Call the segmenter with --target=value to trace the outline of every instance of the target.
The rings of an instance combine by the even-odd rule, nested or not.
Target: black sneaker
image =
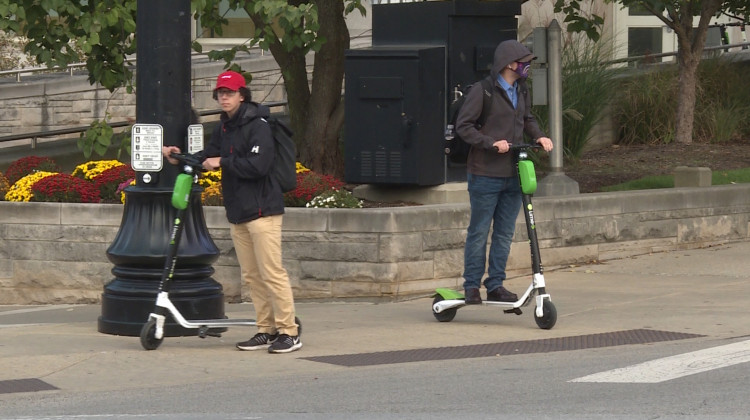
[[[516,294],[509,291],[502,286],[501,286],[496,289],[487,293],[487,300],[497,302],[515,302],[519,299]]]
[[[268,348],[270,344],[271,344],[277,340],[279,336],[278,334],[258,333],[248,340],[248,341],[237,343],[236,347],[241,350],[246,350],[248,351],[264,349]]]
[[[269,353],[286,353],[298,350],[303,346],[299,337],[300,336],[290,336],[286,334],[280,334],[277,340],[274,341],[268,349]]]

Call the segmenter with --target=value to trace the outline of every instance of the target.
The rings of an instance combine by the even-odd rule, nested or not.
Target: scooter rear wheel
[[[441,311],[443,312],[438,313],[432,310],[434,317],[440,322],[449,322],[453,320],[457,312],[457,308],[452,308]],[[433,305],[441,301],[446,300],[440,295],[436,295],[433,301]]]
[[[140,340],[142,345],[144,349],[149,350],[154,350],[158,348],[162,342],[163,338],[159,339],[155,338],[156,326],[156,319],[149,319],[143,326],[141,330],[140,336]]]
[[[543,310],[543,314],[540,318],[536,314],[536,310],[534,313],[535,321],[539,328],[548,330],[554,327],[556,323],[557,318],[557,314],[556,309],[553,303],[549,299],[544,299],[542,308]]]

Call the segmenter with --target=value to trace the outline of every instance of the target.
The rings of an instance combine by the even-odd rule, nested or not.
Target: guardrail
[[[30,139],[31,149],[35,149],[39,138],[63,136],[69,134],[79,134],[88,130],[91,126],[79,126],[62,129],[44,131],[27,133],[22,133],[8,136],[0,137],[0,143],[19,140]],[[277,101],[262,104],[272,109],[285,106],[287,105],[287,101]],[[223,112],[219,109],[209,110],[199,111],[197,115],[202,116],[217,115]],[[109,123],[109,127],[116,128],[125,127],[133,124],[132,122],[124,121]]]
[[[673,56],[677,56],[677,51],[671,52],[627,57],[608,61],[604,64],[614,64],[634,62],[650,60]],[[750,46],[750,42],[744,42],[742,43],[727,44],[708,47],[704,47],[703,52],[708,52],[720,50],[727,50],[731,48],[737,48],[748,49]]]

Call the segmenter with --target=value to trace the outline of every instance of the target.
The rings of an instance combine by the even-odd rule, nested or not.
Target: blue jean
[[[515,228],[516,221],[522,202],[522,197],[518,177],[490,177],[468,174],[467,178],[471,209],[470,219],[465,246],[464,263],[464,289],[479,288],[486,269],[486,252],[488,236],[491,224],[493,228],[489,258],[489,265],[488,276],[484,282],[485,287],[489,292],[501,286],[506,277],[505,269]]]

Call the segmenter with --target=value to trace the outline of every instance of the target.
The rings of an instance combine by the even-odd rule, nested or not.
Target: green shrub
[[[350,191],[341,188],[339,189],[334,189],[323,192],[315,197],[306,204],[306,207],[311,208],[362,208],[362,201],[352,195]]]
[[[664,144],[673,142],[676,122],[676,110],[679,85],[677,64],[663,64],[656,67],[624,78],[616,90],[619,92],[614,103],[613,114],[616,125],[619,129],[617,144]],[[694,122],[693,141],[706,143],[711,142],[725,142],[750,136],[750,123],[747,114],[750,109],[750,85],[746,81],[747,66],[723,57],[702,60],[698,68]]]
[[[564,155],[570,159],[579,159],[590,138],[592,129],[600,122],[608,105],[616,94],[617,76],[622,70],[601,65],[612,58],[614,49],[612,42],[603,39],[595,43],[587,38],[573,35],[566,40],[562,50],[562,102]],[[533,113],[545,131],[549,132],[549,106],[534,106]]]

